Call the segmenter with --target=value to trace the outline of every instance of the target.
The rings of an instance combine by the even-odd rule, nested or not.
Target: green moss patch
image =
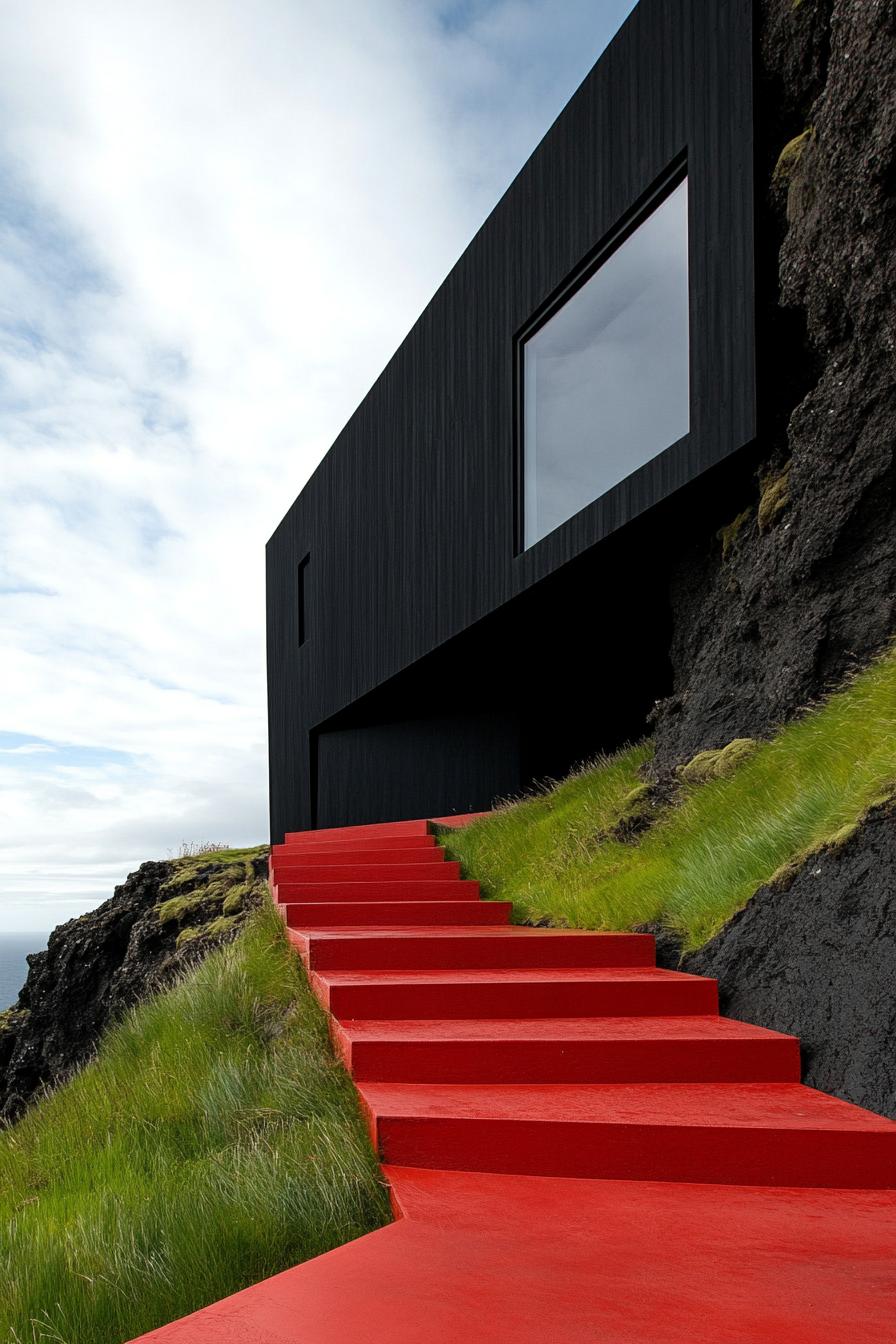
[[[722,545],[723,558],[727,559],[735,549],[742,533],[753,517],[753,509],[747,508],[738,515],[731,523],[719,530],[717,536]]]
[[[757,521],[760,532],[767,531],[773,526],[781,512],[786,508],[790,501],[789,486],[789,478],[790,470],[789,465],[780,472],[764,477],[761,483],[761,491],[757,517]]]
[[[781,151],[772,174],[772,182],[774,186],[786,186],[789,182],[799,164],[805,150],[815,135],[814,127],[809,127],[786,143]]]
[[[229,916],[221,915],[203,924],[189,927],[182,929],[178,935],[176,945],[178,949],[190,942],[202,937],[221,937],[230,933],[236,928],[239,922],[235,916]]]

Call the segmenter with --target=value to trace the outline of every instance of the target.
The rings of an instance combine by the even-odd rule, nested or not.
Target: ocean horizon
[[[14,1004],[25,981],[28,971],[27,954],[45,950],[50,933],[16,933],[0,933],[0,1012]]]

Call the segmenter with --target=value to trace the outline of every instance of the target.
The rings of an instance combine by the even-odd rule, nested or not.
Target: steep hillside
[[[58,1083],[89,1058],[104,1030],[130,1006],[166,985],[217,946],[234,936],[248,914],[262,899],[267,848],[219,850],[163,862],[147,862],[115,889],[113,897],[91,912],[58,927],[51,936],[46,951],[29,956],[29,974],[16,1005],[0,1015],[0,1119],[13,1120],[41,1087]]]
[[[388,1206],[350,1081],[333,1057],[324,1021],[276,914],[267,902],[228,945],[212,953],[179,984],[131,1010],[106,1034],[94,1062],[0,1135],[0,1342],[41,1340],[80,1344],[115,1344],[388,1222]]]

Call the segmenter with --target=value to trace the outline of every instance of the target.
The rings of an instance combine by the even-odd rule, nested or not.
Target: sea
[[[46,946],[49,935],[40,933],[0,933],[0,1012],[15,1003],[26,978],[28,969],[26,958],[27,953],[42,951]]]

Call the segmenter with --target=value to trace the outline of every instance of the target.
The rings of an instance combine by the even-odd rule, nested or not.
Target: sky
[[[6,0],[0,7],[0,931],[42,932],[97,905],[143,860],[175,856],[185,843],[263,843],[267,834],[263,565],[266,539],[445,275],[630,10],[631,0],[240,0]]]

